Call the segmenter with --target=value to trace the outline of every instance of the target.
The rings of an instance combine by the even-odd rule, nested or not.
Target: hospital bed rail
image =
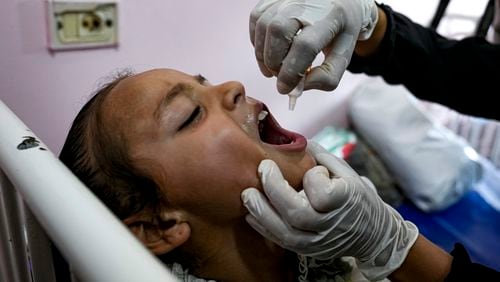
[[[0,255],[0,269],[4,268],[0,277],[9,281],[43,281],[34,278],[33,273],[18,273],[21,268],[31,272],[36,266],[29,248],[22,250],[13,250],[14,238],[9,237],[16,233],[16,227],[8,224],[13,223],[27,224],[21,220],[17,220],[4,213],[16,213],[11,208],[18,209],[13,201],[18,201],[8,191],[10,182],[35,217],[67,261],[79,281],[177,281],[167,268],[143,246],[113,214],[76,177],[0,99],[0,179],[4,173],[9,181],[3,179],[0,183],[0,214],[0,232],[1,246],[4,250]],[[17,233],[27,239],[29,235],[23,226]],[[24,260],[25,266],[21,266],[23,258],[19,263],[19,252],[26,252]]]

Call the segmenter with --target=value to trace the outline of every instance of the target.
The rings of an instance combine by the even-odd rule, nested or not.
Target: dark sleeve
[[[402,84],[416,96],[422,99],[440,103],[465,114],[500,120],[500,104],[495,102],[500,95],[500,45],[490,44],[482,38],[472,37],[457,41],[444,38],[435,32],[413,22],[406,17],[394,11],[388,6],[382,4],[378,5],[386,12],[388,22],[387,31],[381,43],[380,51],[376,55],[366,58],[359,57],[354,54],[348,69],[354,73],[365,73],[369,75],[381,75],[389,84]]]
[[[500,273],[492,269],[482,265],[476,263],[472,263],[466,250],[462,245],[457,243],[454,249],[451,253],[453,259],[451,269],[448,275],[445,280],[445,282],[462,281],[500,281]]]

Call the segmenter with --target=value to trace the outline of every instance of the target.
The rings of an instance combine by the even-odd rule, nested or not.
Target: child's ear
[[[185,221],[184,221],[181,213],[177,211],[162,211],[161,215],[153,216],[151,212],[147,209],[122,220],[139,240],[151,251],[156,255],[166,254],[184,243],[189,239],[191,231],[189,224]]]

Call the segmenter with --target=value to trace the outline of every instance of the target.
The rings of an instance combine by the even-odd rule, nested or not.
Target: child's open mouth
[[[258,130],[261,141],[265,143],[273,146],[283,150],[292,151],[302,151],[306,148],[307,142],[304,136],[287,130],[282,128],[277,122],[271,114],[265,105],[263,105],[263,108],[258,115]]]

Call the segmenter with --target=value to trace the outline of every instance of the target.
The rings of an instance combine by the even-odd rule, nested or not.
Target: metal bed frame
[[[71,274],[72,280],[93,281],[176,281],[166,267],[144,247],[132,234],[76,177],[4,103],[0,101],[0,265],[0,280],[8,282],[41,281],[69,281],[62,274],[64,267],[63,261],[67,261],[70,267],[66,272]]]

